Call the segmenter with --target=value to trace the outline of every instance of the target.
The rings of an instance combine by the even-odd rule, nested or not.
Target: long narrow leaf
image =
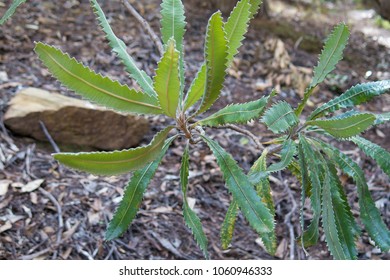
[[[259,168],[252,168],[249,173],[249,178],[250,182],[257,185],[258,184],[264,179],[267,178],[270,173],[275,173],[273,172],[281,171],[288,167],[292,161],[294,156],[296,153],[296,145],[294,141],[290,139],[289,139],[284,142],[284,143],[282,147],[281,156],[280,154],[281,160],[278,162],[273,164],[263,171],[254,171]]]
[[[351,88],[341,95],[324,104],[318,108],[310,115],[309,119],[314,119],[335,111],[341,109],[356,106],[369,101],[375,97],[389,92],[390,88],[390,80],[383,81],[373,82],[362,84],[357,85]]]
[[[179,66],[180,70],[179,71],[181,86],[182,87],[184,86],[184,58],[183,41],[185,30],[186,23],[185,19],[185,15],[184,6],[181,0],[163,0],[161,6],[161,33],[164,44],[168,45],[168,41],[173,37],[176,43],[176,49],[180,52]],[[180,95],[181,94],[183,87],[181,90]]]
[[[207,29],[205,48],[205,56],[207,72],[206,77],[205,91],[202,102],[197,114],[201,114],[210,108],[220,95],[223,85],[226,73],[227,53],[228,48],[227,45],[227,41],[225,37],[224,25],[221,12],[216,12],[211,17],[208,24]]]
[[[343,200],[342,194],[339,192],[343,188],[337,174],[337,170],[332,162],[328,162],[328,169],[330,174],[330,178],[332,193],[332,202],[334,209],[335,218],[339,239],[341,244],[343,248],[344,253],[348,259],[356,259],[357,253],[355,242],[355,227],[353,226],[355,223],[351,212],[349,207],[346,208],[347,202]]]
[[[99,175],[115,175],[139,169],[146,164],[154,160],[159,155],[164,143],[164,141],[173,127],[168,127],[157,134],[149,145],[132,149],[111,152],[71,153],[60,153],[54,154],[54,158],[66,166],[79,170],[88,172]]]
[[[135,217],[139,209],[142,199],[144,193],[155,173],[163,157],[166,153],[170,145],[175,138],[175,136],[166,140],[157,158],[152,162],[148,164],[142,169],[135,171],[131,179],[126,188],[123,198],[112,219],[106,232],[105,237],[106,240],[112,240],[122,235],[127,229]]]
[[[256,186],[256,190],[262,201],[270,211],[272,216],[275,217],[275,208],[271,192],[270,182],[268,176],[261,179],[259,183]],[[260,236],[268,252],[272,255],[276,254],[276,249],[277,245],[276,240],[275,225],[270,232],[266,233],[260,233]],[[266,160],[268,152],[266,148],[260,157],[251,168],[251,172],[263,172],[267,170]]]
[[[327,167],[326,162],[323,162],[325,169],[325,177],[322,194],[322,222],[325,235],[326,242],[331,253],[335,259],[342,260],[351,259],[346,253],[340,240],[339,235],[335,213],[335,210],[332,198],[332,184],[330,172]]]
[[[206,259],[210,258],[209,257],[207,249],[207,245],[208,243],[207,238],[204,232],[199,218],[196,214],[190,207],[188,203],[187,196],[187,191],[189,171],[189,148],[187,144],[182,159],[182,163],[180,171],[181,184],[182,188],[183,198],[183,216],[185,221],[187,225],[191,230],[194,236],[197,243],[201,249]]]
[[[334,158],[337,164],[344,173],[353,178],[357,186],[360,210],[360,217],[367,231],[378,247],[384,252],[388,252],[390,249],[390,232],[386,225],[381,218],[380,212],[376,207],[371,195],[362,170],[353,160],[332,146],[321,141],[321,145],[324,147],[324,151],[328,153],[330,157]]]
[[[348,41],[349,35],[349,31],[347,26],[343,22],[337,26],[329,36],[325,43],[324,48],[319,58],[319,62],[317,66],[314,70],[314,76],[312,81],[310,87],[317,85],[322,82],[331,71],[333,71],[338,62],[342,59],[343,51]]]
[[[226,37],[228,44],[227,67],[230,67],[234,57],[237,53],[246,32],[248,28],[248,24],[251,18],[250,12],[251,6],[248,0],[239,1],[231,13],[230,16],[225,25]]]
[[[221,227],[220,235],[221,241],[221,245],[224,250],[228,249],[228,248],[231,243],[233,236],[235,225],[237,218],[239,207],[235,199],[233,198],[230,204]]]
[[[295,111],[296,115],[299,116],[302,112],[313,91],[317,85],[324,81],[328,74],[333,71],[338,62],[342,59],[343,52],[346,45],[348,41],[349,35],[349,31],[347,26],[343,23],[342,23],[335,27],[333,31],[326,40],[323,51],[319,57],[319,61],[317,65],[314,70],[314,76],[311,83],[305,92],[303,99]]]
[[[94,72],[66,54],[56,48],[39,42],[36,44],[35,51],[41,60],[49,70],[63,85],[79,94],[83,97],[88,99],[100,105],[113,109],[128,113],[147,114],[161,114],[162,112],[155,98],[131,89],[126,86]]]
[[[328,133],[337,138],[348,138],[359,134],[364,131],[372,125],[373,125],[376,119],[375,115],[366,113],[360,114],[355,114],[351,116],[337,117],[332,119],[324,120],[316,120],[307,122],[307,124],[317,126],[323,129]]]
[[[146,93],[150,96],[157,96],[153,88],[153,82],[151,78],[142,70],[137,67],[136,63],[132,57],[127,53],[125,43],[115,35],[103,11],[97,1],[98,0],[90,0],[95,13],[102,29],[105,33],[110,46],[112,49],[122,61],[126,68],[126,70],[134,80],[138,83],[145,93]]]
[[[357,136],[351,138],[352,141],[366,154],[375,160],[376,162],[385,173],[390,177],[390,153],[378,145],[371,142],[364,138]]]
[[[273,217],[269,210],[260,199],[247,177],[239,167],[234,159],[216,142],[205,136],[201,137],[209,146],[217,160],[217,162],[220,167],[228,188],[239,206],[242,212],[252,227],[258,234],[266,232],[270,232],[273,228]]]
[[[3,25],[15,12],[18,7],[22,4],[26,2],[26,0],[14,0],[11,5],[5,13],[1,18],[0,21],[0,25]]]
[[[176,111],[179,103],[180,89],[180,84],[178,68],[179,52],[175,48],[175,42],[172,38],[168,44],[165,52],[161,60],[158,65],[158,69],[156,71],[156,75],[154,79],[154,86],[156,91],[158,95],[158,99],[161,107],[167,116],[174,118],[176,117]]]
[[[248,6],[244,3],[248,0],[243,0],[238,2],[236,8],[232,12],[229,17],[225,25],[226,29],[225,30],[227,40],[228,50],[231,55],[229,57],[227,61],[227,65],[230,65],[233,60],[234,56],[239,48],[244,37],[243,35],[246,33],[248,24],[250,19],[252,19],[257,12],[261,4],[262,0],[249,0],[250,6],[249,13],[249,21],[247,18],[246,7]],[[205,91],[206,78],[207,72],[206,63],[203,63],[198,72],[191,86],[186,99],[184,109],[187,110],[197,102],[203,95]],[[232,42],[229,38],[234,39]],[[238,33],[236,32],[241,31]]]
[[[263,113],[268,102],[269,96],[254,101],[246,103],[229,105],[212,115],[198,122],[200,125],[212,127],[216,127],[221,125],[230,124],[245,124],[250,121],[259,118]]]
[[[311,206],[313,210],[313,217],[311,222],[307,230],[303,232],[301,239],[304,247],[314,246],[318,242],[319,234],[319,225],[321,214],[321,195],[323,191],[323,186],[325,177],[325,173],[322,162],[320,161],[321,155],[315,150],[311,147],[306,138],[301,135],[300,134],[299,141],[300,146],[299,150],[301,151],[300,156],[300,161],[303,161],[306,168],[306,172],[310,181],[312,188],[310,196]]]

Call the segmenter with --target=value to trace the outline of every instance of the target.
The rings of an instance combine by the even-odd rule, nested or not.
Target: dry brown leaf
[[[44,181],[44,179],[39,179],[35,180],[26,184],[27,185],[22,186],[21,191],[22,192],[31,192],[37,189],[41,186]]]
[[[0,196],[2,196],[6,194],[8,190],[9,185],[13,182],[9,180],[0,180]]]
[[[12,228],[12,224],[11,222],[7,220],[4,225],[0,226],[0,233],[4,232]]]

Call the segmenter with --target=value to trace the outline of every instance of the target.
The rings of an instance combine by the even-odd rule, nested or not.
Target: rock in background
[[[97,149],[108,150],[124,149],[138,145],[149,129],[149,124],[147,120],[139,116],[127,115],[121,114],[92,104],[86,101],[72,98],[35,88],[28,88],[21,91],[10,101],[8,109],[4,117],[4,122],[7,127],[16,134],[23,136],[27,136],[42,141],[47,141],[47,138],[43,132],[39,122],[42,121],[53,139],[58,143],[92,147]]]

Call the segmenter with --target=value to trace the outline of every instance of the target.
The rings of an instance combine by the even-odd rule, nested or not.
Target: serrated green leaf
[[[390,153],[378,145],[371,142],[364,138],[357,136],[350,138],[351,142],[352,141],[366,154],[375,160],[376,162],[385,173],[389,176],[390,176]]]
[[[154,79],[154,86],[157,93],[159,102],[161,107],[167,116],[174,118],[176,117],[176,111],[178,106],[180,93],[179,67],[178,63],[179,57],[179,52],[175,48],[175,42],[172,38],[168,43],[166,50],[162,58],[158,64],[158,68],[156,71],[156,75]]]
[[[303,99],[295,111],[296,115],[299,116],[302,112],[306,104],[313,92],[317,85],[324,81],[328,74],[335,69],[335,67],[342,58],[344,48],[347,44],[349,36],[349,32],[348,27],[343,23],[341,23],[335,27],[333,31],[328,37],[325,43],[324,48],[319,58],[318,65],[314,69],[314,76],[311,83],[304,93]]]
[[[308,168],[306,163],[304,154],[303,149],[301,143],[298,146],[298,156],[299,170],[294,172],[295,171],[292,171],[295,176],[298,177],[298,173],[297,175],[295,174],[299,171],[300,180],[301,184],[301,198],[300,219],[301,229],[303,233],[305,231],[304,214],[304,208],[308,190],[310,184]],[[302,246],[304,246],[304,242],[303,235],[301,235],[298,240]]]
[[[180,171],[180,177],[183,196],[183,216],[186,223],[192,232],[196,241],[203,253],[206,259],[210,258],[209,257],[207,249],[208,241],[206,236],[203,230],[200,220],[194,211],[189,207],[187,199],[187,191],[189,171],[189,149],[188,144],[184,151],[182,159],[182,163]]]
[[[299,144],[300,156],[299,160],[303,163],[306,168],[306,173],[311,184],[312,188],[310,196],[311,206],[313,210],[313,218],[311,222],[306,231],[304,231],[301,237],[301,241],[304,247],[309,247],[314,245],[318,242],[319,234],[319,223],[321,215],[321,195],[323,187],[325,177],[325,173],[322,162],[320,161],[321,155],[315,150],[311,147],[306,138],[301,135],[299,137]]]
[[[195,77],[189,89],[188,94],[185,101],[184,109],[185,111],[189,109],[192,106],[199,100],[200,100],[203,95],[205,91],[206,76],[207,70],[207,69],[205,62],[200,68]]]
[[[173,127],[171,126],[157,133],[149,145],[132,149],[110,152],[98,152],[66,153],[58,153],[53,155],[56,160],[65,165],[72,168],[98,175],[116,175],[139,169],[146,164],[154,160],[159,155],[164,143],[164,141]]]
[[[383,124],[390,121],[390,111],[389,113],[377,114],[376,115],[376,120],[374,124],[374,125],[378,125]]]
[[[227,40],[227,45],[231,47],[229,47],[229,53],[236,53],[241,43],[243,36],[238,33],[233,33],[240,29],[244,34],[247,30],[243,31],[244,26],[243,22],[246,22],[247,26],[249,22],[246,18],[245,8],[246,4],[241,2],[246,2],[246,0],[242,1],[236,5],[240,5],[240,10],[236,9],[233,16],[233,10],[224,26],[232,26],[237,25],[237,28],[231,28],[225,29],[226,36]],[[206,63],[203,63],[198,72],[189,90],[186,98],[185,105],[184,109],[187,110],[197,102],[203,95],[205,91],[206,78],[207,74],[207,70]],[[249,0],[251,6],[249,19],[253,18],[253,17],[257,12],[259,8],[262,1],[260,0]],[[234,55],[228,59],[227,64],[230,65],[234,57]],[[233,38],[236,40],[234,42],[230,42],[228,38]],[[241,12],[240,12],[241,7],[245,9]]]
[[[163,42],[168,45],[169,40],[173,37],[176,43],[176,49],[180,52],[179,66],[180,86],[181,84],[180,95],[180,100],[182,100],[182,92],[184,85],[185,81],[184,70],[184,55],[183,42],[185,31],[186,24],[185,17],[185,13],[184,6],[181,0],[163,0],[161,6],[161,33]]]
[[[375,97],[383,94],[389,92],[390,88],[390,80],[383,81],[373,82],[362,84],[357,85],[351,88],[341,95],[324,104],[318,108],[310,115],[309,119],[314,119],[335,111],[341,109],[356,106],[368,101]]]
[[[266,106],[268,102],[269,96],[254,101],[246,103],[229,105],[210,116],[198,122],[200,125],[212,127],[216,127],[221,125],[230,124],[245,124],[250,121],[259,118],[264,111]]]
[[[330,180],[332,193],[332,203],[334,210],[335,218],[339,239],[343,249],[345,256],[349,259],[356,259],[357,253],[355,242],[355,227],[356,225],[349,207],[347,201],[343,200],[343,195],[339,192],[344,190],[343,188],[337,174],[337,171],[333,163],[328,162],[328,168],[330,176]]]
[[[378,247],[384,252],[388,252],[390,249],[390,232],[381,218],[380,212],[376,207],[371,195],[362,169],[350,158],[332,146],[322,142],[320,142],[323,147],[325,152],[332,158],[334,159],[342,171],[354,180],[357,186],[360,210],[360,217],[367,231]]]
[[[239,167],[234,159],[216,142],[207,137],[202,135],[202,139],[207,143],[217,160],[217,162],[220,167],[227,186],[239,206],[241,211],[252,227],[258,234],[271,231],[273,227],[273,218],[269,210],[260,199],[247,177]]]
[[[271,173],[283,170],[290,164],[293,158],[296,153],[296,145],[294,141],[290,139],[289,139],[284,142],[281,153],[281,161],[273,164],[267,168],[267,172]]]
[[[14,0],[11,5],[7,10],[3,16],[1,17],[0,21],[0,25],[3,25],[15,12],[18,7],[22,4],[26,2],[26,0]]]
[[[226,74],[227,53],[228,49],[227,45],[227,41],[225,37],[224,25],[221,12],[216,12],[211,17],[208,23],[205,46],[206,74],[206,79],[205,90],[202,102],[197,114],[200,114],[209,109],[218,98],[221,92]]]
[[[347,44],[349,36],[349,31],[347,26],[343,22],[342,24],[337,25],[327,39],[325,43],[324,48],[319,58],[319,62],[314,71],[314,76],[312,81],[310,87],[317,85],[325,80],[326,76],[335,69],[336,64],[342,59],[343,51]]]
[[[251,5],[250,12],[250,17],[251,19],[257,14],[260,7],[262,3],[262,0],[251,0],[249,1]]]
[[[262,178],[258,184],[256,184],[256,189],[257,193],[263,202],[270,211],[272,216],[275,217],[275,208],[271,192],[270,182],[268,176],[264,177],[266,178]],[[276,249],[277,245],[276,240],[275,225],[270,232],[264,233],[260,233],[260,236],[267,251],[272,255],[276,254]],[[259,172],[263,172],[267,171],[266,159],[267,157],[268,151],[266,148],[260,157],[254,164],[251,169],[251,173]]]
[[[283,170],[290,164],[293,159],[293,158],[296,153],[296,145],[294,141],[290,139],[286,139],[288,140],[285,140],[283,145],[280,157],[281,159],[279,162],[275,163],[270,166],[264,171],[255,172],[256,168],[252,167],[248,175],[249,177],[250,182],[256,185],[264,179],[267,178],[270,173],[272,173]]]
[[[135,81],[139,84],[142,89],[146,93],[150,96],[156,96],[156,93],[153,88],[153,82],[151,78],[143,71],[138,68],[134,60],[127,52],[125,43],[115,35],[103,11],[97,1],[98,0],[90,0],[95,13],[102,29],[105,33],[110,46],[112,49],[121,60],[125,66],[126,70]]]
[[[287,102],[283,101],[273,104],[265,113],[261,121],[265,123],[269,129],[275,133],[282,133],[296,125],[299,121],[293,110]]]
[[[161,114],[162,112],[155,98],[129,88],[126,86],[94,72],[66,54],[56,48],[39,42],[40,43],[36,43],[35,51],[41,60],[53,75],[64,85],[68,88],[74,91],[83,97],[103,106],[123,112],[141,114]]]
[[[237,4],[231,13],[225,25],[226,38],[228,43],[227,68],[229,67],[233,61],[234,56],[238,53],[238,50],[242,43],[241,43],[248,28],[248,24],[251,18],[250,13],[251,5],[248,0],[244,0],[237,2]]]
[[[321,199],[322,205],[322,220],[323,228],[325,235],[325,239],[329,249],[334,258],[338,260],[343,260],[350,259],[349,255],[347,255],[344,249],[340,239],[337,225],[338,223],[336,216],[335,211],[332,195],[334,188],[332,188],[332,184],[330,172],[325,161],[323,162],[325,169],[325,178],[322,191],[322,195]]]
[[[166,140],[159,154],[155,160],[147,165],[143,168],[135,171],[130,181],[127,186],[122,200],[114,215],[113,219],[111,220],[105,235],[105,240],[112,240],[122,235],[127,229],[135,217],[139,209],[142,199],[144,193],[155,173],[163,157],[166,153],[170,145],[176,137],[175,136]]]
[[[356,114],[351,116],[343,117],[336,117],[331,119],[325,120],[316,120],[307,122],[307,124],[317,126],[323,129],[328,133],[337,138],[348,138],[359,134],[364,131],[375,123],[376,118],[373,114],[363,113],[361,114]]]
[[[224,250],[228,249],[228,248],[231,243],[233,237],[234,229],[237,218],[239,208],[237,203],[235,199],[233,198],[230,204],[221,227],[220,235],[221,241],[221,245]]]

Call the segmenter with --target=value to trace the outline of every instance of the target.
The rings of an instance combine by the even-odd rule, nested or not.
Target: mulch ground
[[[98,27],[87,1],[65,1],[57,2],[32,0],[28,5],[24,5],[13,18],[0,29],[0,105],[0,182],[7,180],[12,183],[6,194],[0,197],[0,259],[202,259],[202,255],[182,217],[182,199],[179,178],[180,159],[183,151],[183,140],[176,140],[163,161],[146,193],[137,217],[123,237],[111,242],[104,242],[104,232],[123,193],[123,187],[131,176],[98,177],[70,170],[58,164],[50,155],[53,151],[50,145],[14,135],[1,122],[9,101],[21,88],[33,86],[75,97],[52,78],[33,53],[34,41],[42,41],[59,47],[95,70],[133,86],[119,61],[111,52],[102,32]],[[211,259],[330,259],[323,237],[318,245],[308,249],[309,256],[291,239],[290,228],[296,238],[299,234],[300,185],[290,173],[275,174],[271,178],[276,211],[276,229],[279,247],[276,256],[269,256],[241,214],[238,219],[231,248],[225,252],[220,247],[219,232],[230,198],[215,160],[205,144],[197,144],[191,148],[190,185],[188,195],[202,221],[209,243]],[[260,97],[276,86],[280,92],[278,98],[296,104],[300,101],[301,88],[310,78],[310,68],[317,62],[317,53],[308,52],[300,47],[299,41],[287,36],[281,42],[272,28],[262,28],[265,19],[257,18],[252,25],[241,52],[229,73],[222,96],[211,112],[231,103],[250,101]],[[370,80],[389,78],[389,50],[365,38],[357,31],[352,33],[346,58],[312,101],[322,102],[363,80],[367,71],[373,71]],[[151,76],[159,58],[156,49],[141,27],[118,1],[106,1],[102,5],[118,36],[124,40],[130,53]],[[208,16],[213,12],[206,4],[187,8],[188,24],[186,38],[187,77],[193,77],[203,60],[203,39]],[[357,151],[356,147],[347,143],[340,147],[355,158],[365,171],[373,197],[387,224],[390,224],[390,186],[388,178],[370,159]],[[236,132],[221,130],[206,131],[233,155],[246,172],[259,155],[259,151],[252,148],[252,143]],[[300,32],[317,39],[319,43],[339,19],[336,15],[325,24],[285,18],[292,28],[289,32]],[[159,0],[137,1],[135,6],[158,33],[159,27],[158,8]],[[390,259],[390,255],[381,253],[373,245],[364,231],[357,242],[360,259]],[[390,150],[389,127],[383,126],[364,133],[366,137]],[[163,117],[150,117],[152,130],[145,137],[142,144],[148,143],[155,133],[172,121]],[[358,215],[356,188],[348,178],[342,177],[354,215]],[[365,108],[376,112],[390,111],[389,96],[370,102]],[[261,124],[253,123],[247,127],[263,141],[270,139],[271,134]],[[28,182],[42,183],[39,188],[25,188]],[[270,20],[279,21],[282,14]],[[0,4],[0,14],[5,10]],[[12,1],[1,1],[7,5]]]

